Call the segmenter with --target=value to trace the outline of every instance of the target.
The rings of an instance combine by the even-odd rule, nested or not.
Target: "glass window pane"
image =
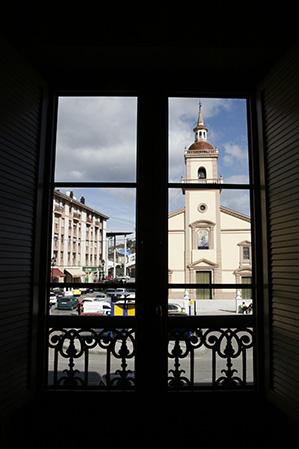
[[[126,328],[116,329],[112,326],[104,329],[89,327],[64,328],[66,326],[56,327],[49,329],[48,366],[48,385],[53,387],[80,388],[92,387],[97,390],[126,389],[134,389],[135,385],[135,330],[131,328]]]
[[[92,282],[96,283],[111,280],[122,282],[135,282],[135,260],[136,250],[135,227],[135,199],[136,193],[134,188],[97,188],[75,189],[56,189],[54,193],[53,204],[52,244],[51,253],[51,271],[50,278],[52,282],[71,282],[69,283]]]
[[[55,182],[91,182],[95,181],[118,182],[131,182],[136,180],[136,141],[137,119],[137,98],[133,97],[59,97],[56,148]]]
[[[243,288],[241,284],[240,287],[216,289],[211,287],[207,288],[187,288],[183,289],[175,288],[170,288],[168,294],[168,316],[185,316],[208,315],[225,315],[248,314],[252,314],[253,308],[253,291],[251,287]],[[208,283],[210,278],[209,273],[202,272],[197,278],[203,284]]]
[[[246,99],[186,98],[169,98],[169,182],[206,182],[249,183],[248,146]]]
[[[192,189],[184,188],[180,189],[169,189],[169,208],[168,231],[169,253],[168,257],[169,283],[207,283],[200,279],[204,272],[209,273],[211,283],[240,283],[243,276],[251,276],[252,270],[252,262],[251,257],[247,257],[251,252],[251,236],[250,199],[249,190]],[[249,252],[244,257],[245,247]],[[206,290],[202,295],[208,295]]]
[[[202,326],[191,324],[189,328],[185,324],[181,329],[169,319],[168,340],[168,385],[171,390],[195,389],[208,386],[213,388],[222,387],[238,388],[253,385],[254,378],[253,365],[253,330],[251,326],[245,327],[235,322],[229,327],[223,326],[217,329],[210,327],[211,323],[208,317],[202,319]]]

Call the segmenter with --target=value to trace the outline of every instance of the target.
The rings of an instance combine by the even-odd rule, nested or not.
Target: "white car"
[[[56,306],[57,304],[57,299],[56,295],[50,295],[49,302],[49,303],[52,307],[53,305]]]
[[[126,288],[116,288],[115,292],[114,294],[115,298],[124,298],[128,296],[129,294],[129,293]]]
[[[175,314],[182,315],[187,315],[184,308],[178,304],[172,303],[168,303],[168,315],[177,315]]]
[[[111,307],[110,303],[102,300],[98,298],[89,297],[85,297],[82,301],[81,312],[80,314],[93,314],[110,315],[111,311]]]

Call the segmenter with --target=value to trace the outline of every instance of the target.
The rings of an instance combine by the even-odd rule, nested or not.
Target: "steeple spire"
[[[204,122],[202,110],[202,105],[200,99],[199,102],[199,107],[197,124],[195,128],[193,130],[195,134],[195,142],[202,141],[207,141],[208,129],[205,125]]]
[[[203,116],[202,111],[202,105],[200,99],[199,102],[199,109],[198,116],[197,127],[204,126]]]

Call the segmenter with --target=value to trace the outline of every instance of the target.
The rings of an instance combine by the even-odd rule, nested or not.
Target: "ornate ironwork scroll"
[[[53,362],[53,385],[67,387],[86,387],[90,384],[89,380],[91,368],[90,359],[91,351],[94,349],[104,350],[93,354],[94,358],[99,360],[105,358],[105,362],[101,366],[102,372],[97,374],[99,377],[98,388],[130,388],[134,387],[135,381],[135,374],[133,370],[128,369],[128,359],[134,360],[135,354],[135,337],[133,329],[103,329],[99,330],[93,329],[81,329],[51,328],[49,332],[49,348],[54,351]],[[63,360],[67,366],[62,370],[58,368],[63,364]],[[77,368],[79,361],[83,367],[80,372]],[[112,366],[116,365],[120,368],[112,372]]]
[[[211,351],[211,373],[210,386],[218,388],[236,388],[248,386],[247,377],[247,364],[248,350],[253,348],[253,333],[252,329],[247,327],[240,329],[233,328],[215,329],[205,329],[197,328],[192,330],[184,329],[173,329],[169,331],[169,343],[168,358],[173,361],[172,367],[169,371],[168,384],[170,389],[181,389],[185,387],[199,387],[201,384],[194,381],[195,375],[195,363],[196,351],[200,349]],[[221,361],[225,361],[225,367],[218,372],[217,368]],[[207,364],[207,360],[202,360],[198,357],[198,365],[200,371],[200,365]],[[188,367],[189,376],[186,373],[186,369],[182,369],[183,365]],[[237,360],[239,369],[235,367]]]

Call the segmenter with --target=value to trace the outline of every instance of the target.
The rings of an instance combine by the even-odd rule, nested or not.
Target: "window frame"
[[[162,344],[157,366],[165,370],[159,378],[152,382],[149,372],[153,362],[147,363],[142,356],[135,367],[140,369],[140,374],[137,384],[139,389],[159,389],[164,391],[167,372],[167,357],[162,358],[167,352],[165,344],[166,336],[168,288],[196,288],[196,284],[170,284],[168,278],[168,253],[167,249],[168,231],[168,189],[182,187],[176,183],[169,183],[168,176],[168,153],[166,149],[168,145],[168,98],[178,96],[203,97],[202,92],[182,92],[178,95],[173,92],[166,94],[158,91],[154,96],[152,92],[135,92],[124,92],[121,96],[132,95],[138,97],[137,122],[137,165],[136,183],[129,183],[130,187],[135,184],[136,192],[136,239],[137,243],[136,260],[136,294],[140,294],[141,300],[135,311],[140,315],[137,324],[140,340],[137,346],[136,361],[144,349],[152,347],[152,344]],[[147,277],[148,257],[153,247],[148,244],[149,235],[147,219],[141,214],[150,206],[157,206],[156,210],[162,211],[159,216],[153,217],[154,235],[153,239],[160,249],[161,256],[158,262],[156,271],[158,275],[155,283],[160,290],[160,301],[154,300],[150,307],[147,303],[149,282]],[[50,151],[45,164],[48,168],[49,178],[54,174],[55,159],[54,155],[57,114],[57,100],[60,95],[78,96],[79,92],[52,91],[52,101],[48,110],[49,121],[48,125],[49,131],[47,146]],[[259,215],[258,190],[258,184],[250,183],[250,187],[239,184],[227,184],[225,188],[232,189],[250,189],[251,219],[253,224]],[[53,199],[52,181],[44,182],[44,221],[47,225],[47,235],[51,236],[52,218],[48,220],[47,211],[51,210]],[[255,133],[252,128],[252,120],[248,120],[249,156],[249,166],[253,179],[257,180],[259,176],[258,165],[253,159],[252,139]],[[47,269],[44,275],[45,294],[44,298],[43,315],[47,316],[46,310],[49,288],[48,272],[49,264],[49,256],[45,262]],[[149,342],[146,335],[156,320],[159,324],[159,330],[153,341]],[[247,92],[238,97],[247,99],[248,118],[251,118],[253,97]],[[43,360],[43,367],[41,371],[44,385],[46,385],[45,376],[47,369],[47,356],[42,348]],[[256,298],[257,283],[255,278],[257,265],[255,260],[251,287]],[[153,157],[160,154],[160,164],[156,164],[155,170],[149,171]],[[210,97],[218,97],[239,98],[235,95],[220,95],[218,91],[217,95],[206,95]],[[50,242],[48,237],[45,255],[50,255]],[[148,133],[149,129],[156,129],[155,135],[148,139]],[[107,96],[107,92],[96,92],[92,95]],[[257,234],[256,226],[251,226],[252,236]],[[214,288],[226,286],[212,283],[209,287]],[[75,186],[80,183],[58,183]],[[98,185],[107,187],[107,183],[92,183]],[[153,144],[158,143],[154,150],[151,155],[149,150],[153,150]],[[91,93],[81,91],[81,95],[91,95]],[[124,187],[128,187],[128,183],[118,183]],[[48,341],[44,328],[44,342]],[[201,188],[208,188],[209,184],[203,184]],[[255,248],[252,248],[253,258],[255,258]],[[151,123],[150,128],[146,127],[147,122]],[[139,325],[144,320],[144,326]],[[112,92],[116,96],[120,93]],[[157,186],[156,179],[160,179]],[[258,376],[254,376],[258,383]],[[253,243],[258,241],[252,238]],[[143,158],[141,158],[141,145]],[[154,111],[158,112],[155,117]],[[163,147],[165,151],[161,154]],[[255,374],[257,369],[255,365]]]

